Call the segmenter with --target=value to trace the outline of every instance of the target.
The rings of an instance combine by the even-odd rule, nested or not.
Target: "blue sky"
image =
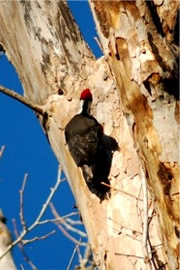
[[[12,219],[16,219],[18,230],[22,230],[19,218],[19,193],[25,173],[29,174],[28,180],[24,196],[24,209],[26,222],[29,225],[34,221],[48,194],[50,189],[55,183],[57,176],[58,163],[53,153],[34,113],[23,105],[7,96],[0,93],[0,146],[5,145],[5,151],[0,161],[0,207],[8,220],[7,224],[13,235]],[[57,233],[45,240],[37,241],[25,247],[27,254],[38,269],[66,269],[75,245],[63,235],[54,224],[41,226],[31,233],[28,237],[41,236],[55,229]],[[96,35],[95,28],[90,10],[87,1],[69,1],[69,5],[76,20],[85,39],[97,57],[101,56],[100,50],[94,39]],[[13,67],[8,61],[5,55],[0,57],[0,84],[12,89],[22,94],[22,87],[17,75]],[[76,210],[72,209],[75,202],[67,183],[63,182],[59,188],[53,200],[54,205],[60,214],[64,215]],[[20,269],[20,263],[26,269],[30,269],[29,265],[25,262],[21,252],[17,246],[13,251],[13,255],[17,268]],[[45,217],[49,218],[52,217],[49,209]],[[77,256],[74,260],[73,265],[77,264]]]

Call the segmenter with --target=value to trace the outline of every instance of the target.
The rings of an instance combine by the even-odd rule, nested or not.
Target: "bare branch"
[[[1,158],[5,149],[5,146],[2,146],[0,152],[0,158]]]
[[[26,240],[22,240],[22,244],[25,245],[29,244],[30,243],[34,242],[38,240],[44,240],[48,238],[49,236],[53,235],[56,231],[57,230],[52,230],[52,231],[42,236],[37,236],[31,239]]]
[[[36,104],[31,101],[25,97],[20,95],[20,94],[17,93],[13,90],[7,88],[1,85],[0,86],[0,92],[2,92],[2,93],[11,97],[14,99],[18,100],[20,102],[33,110],[38,113],[42,115],[43,115],[43,111],[38,104]]]
[[[51,203],[50,202],[50,207],[53,214],[56,218],[59,221],[54,222],[57,224],[57,223],[61,223],[66,229],[74,232],[78,234],[82,237],[86,237],[87,239],[87,234],[73,227],[69,224],[61,217],[60,217],[55,208],[53,204]]]
[[[22,242],[23,238],[27,235],[28,232],[32,231],[35,227],[39,225],[40,220],[45,213],[46,210],[56,191],[60,184],[62,180],[61,179],[61,169],[59,166],[57,180],[53,188],[52,187],[50,193],[43,206],[39,214],[36,219],[31,226],[30,226],[25,230],[22,231],[22,232],[16,240],[11,244],[8,247],[0,257],[0,260],[16,245],[21,242]]]
[[[102,52],[103,50],[103,48],[101,43],[98,37],[95,36],[94,39],[99,47]]]
[[[24,177],[23,183],[21,188],[19,192],[20,192],[20,219],[23,229],[26,230],[27,228],[26,223],[24,217],[23,201],[24,192],[28,177],[28,174],[25,174]]]
[[[100,183],[111,188],[116,191],[118,191],[124,194],[136,199],[137,200],[143,201],[141,199],[129,193],[119,189],[115,188],[108,184],[104,182],[102,182]]]
[[[81,240],[80,238],[79,243],[78,242],[74,249],[72,255],[70,259],[67,267],[66,270],[70,270],[72,262],[74,258],[75,254],[78,249],[79,245],[81,241]]]
[[[62,181],[61,176],[61,167],[59,167],[58,172],[57,181],[54,187],[52,188],[51,189],[50,193],[40,212],[34,223],[29,227],[28,231],[31,230],[38,225],[39,225],[39,222],[42,217],[44,214],[47,208],[55,193],[57,189]]]
[[[78,240],[73,237],[65,230],[61,224],[57,223],[56,224],[57,226],[62,233],[70,240],[77,245],[78,244]],[[81,246],[85,246],[88,244],[84,243],[80,243]]]
[[[82,225],[83,226],[82,222],[79,220],[75,220],[68,218],[64,219],[62,216],[61,219],[63,219],[68,223],[72,225]]]
[[[77,248],[77,252],[80,264],[80,269],[85,270],[86,270],[84,261],[80,252],[79,245]]]
[[[93,261],[94,258],[93,257],[92,250],[90,245],[86,245],[88,246],[86,247],[84,253],[83,260],[85,267],[88,263],[89,264],[96,266],[94,259]]]
[[[69,239],[77,245],[79,243],[78,240],[71,236],[66,230],[59,222],[55,222],[55,223],[61,232]],[[53,214],[56,218],[57,220],[59,217],[59,216],[57,212],[52,203],[50,204],[51,210]],[[81,235],[81,232],[83,235],[83,237],[87,237],[87,235],[83,234],[83,232],[79,231],[80,230],[75,231],[80,235]],[[80,243],[81,246],[85,246],[88,244],[84,243]]]
[[[32,261],[31,261],[26,253],[23,245],[22,242],[18,242],[20,243],[18,245],[22,253],[24,258],[33,270],[37,270],[36,266],[34,265]],[[16,223],[15,219],[13,219],[14,231],[15,234],[17,238],[19,237],[19,233],[18,232]],[[24,269],[22,265],[21,267],[23,269]]]
[[[56,218],[50,219],[39,221],[39,225],[41,225],[54,222],[59,221],[61,220],[59,219],[64,219],[64,220],[68,219],[66,220],[71,224],[82,224],[81,221],[75,221],[71,219],[69,219],[69,217],[74,216],[80,215],[79,214],[79,212],[73,212],[71,213],[70,213],[59,218]]]
[[[139,259],[143,259],[145,258],[140,256],[128,254],[119,253],[115,253],[115,255],[129,257],[133,257]]]

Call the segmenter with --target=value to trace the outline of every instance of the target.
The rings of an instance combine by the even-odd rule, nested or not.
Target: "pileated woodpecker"
[[[77,166],[81,167],[85,165],[92,166],[95,162],[99,148],[100,149],[103,132],[103,128],[98,122],[90,113],[90,108],[92,101],[92,95],[89,89],[85,89],[81,94],[80,99],[83,101],[82,110],[81,112],[73,117],[65,127],[65,136],[67,144],[68,144],[69,150],[73,158],[77,165]]]
[[[112,159],[113,152],[119,149],[118,145],[115,139],[103,133],[103,128],[100,124],[90,113],[90,108],[92,101],[92,95],[89,89],[85,89],[81,94],[80,98],[83,102],[82,111],[78,114],[73,117],[65,127],[65,138],[71,154],[74,160],[78,167],[81,167],[83,174],[85,180],[90,190],[98,196],[101,200],[105,198],[108,193],[110,196],[110,183],[108,177],[110,171]],[[102,185],[102,181],[103,182],[108,185]]]

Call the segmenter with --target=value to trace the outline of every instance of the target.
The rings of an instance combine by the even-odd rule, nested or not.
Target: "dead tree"
[[[178,55],[177,32],[177,25],[178,1],[147,1],[143,0],[133,1],[89,1],[97,27],[104,56],[99,59],[95,58],[82,37],[72,17],[65,1],[9,1],[0,3],[0,43],[17,72],[24,88],[24,95],[30,106],[35,110],[52,148],[64,170],[82,216],[87,232],[96,263],[99,269],[178,269],[179,214],[178,201],[179,196],[178,187],[178,100],[177,90],[178,74],[177,59]],[[94,98],[93,114],[104,126],[105,134],[116,139],[121,150],[114,153],[109,177],[110,183],[109,187],[111,192],[109,198],[101,200],[89,190],[83,178],[81,170],[74,163],[65,143],[64,134],[64,127],[71,117],[77,112],[80,92],[87,87],[92,90]]]

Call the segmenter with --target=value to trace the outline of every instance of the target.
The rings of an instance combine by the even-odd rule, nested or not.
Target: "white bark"
[[[179,219],[179,192],[178,188],[179,178],[179,155],[178,148],[179,140],[178,136],[179,122],[177,114],[179,112],[178,91],[178,65],[176,57],[176,42],[174,34],[179,4],[177,1],[170,1],[130,1],[108,2],[100,1],[90,2],[96,24],[104,52],[107,57],[107,60],[116,79],[121,99],[123,111],[126,115],[126,119],[133,136],[139,158],[143,160],[147,176],[148,184],[151,195],[154,200],[158,218],[164,252],[167,253],[167,269],[174,269],[178,268],[179,248],[179,232],[180,228]]]
[[[134,103],[134,113],[130,110],[129,105],[139,91],[139,87],[136,83],[140,84],[148,75],[141,72],[141,67],[146,63],[146,59],[141,52],[140,48],[135,46],[130,24],[128,28],[123,28],[124,34],[118,42],[116,38],[119,32],[112,29],[119,27],[120,10],[118,4],[113,10],[107,1],[107,6],[100,8],[100,20],[104,20],[105,25],[104,31],[111,34],[104,38],[104,32],[99,29],[105,56],[96,60],[82,38],[70,14],[65,1],[18,1],[0,2],[0,42],[3,46],[9,59],[15,67],[23,85],[25,95],[31,100],[39,104],[47,114],[43,119],[40,115],[40,121],[44,128],[56,157],[63,167],[81,213],[88,235],[97,265],[101,269],[115,269],[128,270],[152,268],[156,269],[153,263],[149,262],[144,251],[143,242],[143,221],[144,217],[143,206],[143,196],[141,180],[145,172],[141,173],[144,169],[144,165],[139,156],[139,147],[135,142],[144,143],[149,149],[163,155],[157,133],[152,125],[152,111],[148,106],[146,101],[138,93],[139,103]],[[113,157],[111,171],[109,176],[111,185],[111,197],[100,202],[99,198],[90,192],[82,176],[81,170],[77,168],[71,157],[64,140],[64,127],[69,120],[78,110],[80,92],[87,87],[91,89],[94,97],[92,114],[104,125],[105,134],[114,137],[120,146],[120,151],[115,152]],[[159,220],[154,211],[154,202],[153,197],[148,201],[150,222],[149,229],[149,237],[153,251],[155,264],[159,267],[164,263],[169,263],[164,250],[161,246],[162,242],[159,230]],[[127,56],[126,70],[121,62],[116,58],[120,45],[126,51],[126,45],[123,40],[128,36],[131,41],[131,64]],[[159,179],[153,178],[155,174],[151,170],[151,163],[156,164],[156,156],[149,155],[149,160],[144,160],[149,174],[150,181],[159,183]],[[136,29],[141,29],[139,37],[144,35],[143,25],[138,20]],[[140,134],[133,131],[139,127],[134,125],[135,118],[136,124],[141,122],[145,125],[140,127]],[[158,194],[163,195],[158,184],[158,191],[154,190],[156,199]],[[119,91],[122,86],[123,92],[118,92],[112,71],[115,75]],[[115,18],[113,28],[109,23],[110,17]],[[153,55],[147,47],[147,56],[153,59]],[[157,64],[155,73],[160,72],[160,68]],[[151,258],[150,245],[148,243],[146,248],[150,253]],[[172,255],[172,265],[177,264]],[[119,77],[118,70],[125,71]],[[63,95],[58,94],[59,89],[63,90]],[[146,122],[146,114],[151,121]],[[132,74],[134,82],[130,84]],[[123,16],[120,23],[127,18]],[[151,124],[147,130],[146,123]],[[161,223],[163,218],[159,211]],[[137,53],[142,57],[136,58]],[[107,58],[110,52],[112,57]],[[157,116],[161,117],[160,110]],[[174,244],[178,241],[173,238]],[[172,113],[174,107],[172,102]],[[170,235],[174,237],[173,231]]]

